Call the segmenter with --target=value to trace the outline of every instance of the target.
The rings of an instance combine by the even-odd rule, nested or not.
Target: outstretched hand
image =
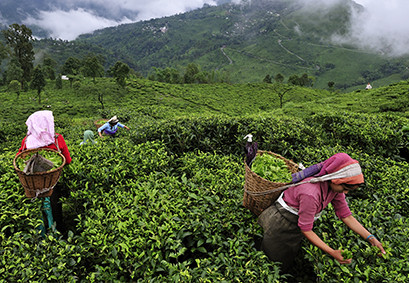
[[[342,257],[342,253],[343,251],[341,250],[333,250],[335,251],[331,254],[334,258],[335,259],[341,264],[350,264],[352,261],[352,259],[344,259],[343,255]]]
[[[368,241],[372,244],[371,245],[376,247],[379,248],[380,252],[381,250],[382,255],[385,255],[386,253],[381,242],[374,237],[373,237]]]

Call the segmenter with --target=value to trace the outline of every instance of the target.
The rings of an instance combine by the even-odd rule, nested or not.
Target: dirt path
[[[230,66],[232,63],[233,65],[233,62],[230,57],[226,54],[224,50],[225,46],[222,46],[220,49],[223,54],[229,61]]]

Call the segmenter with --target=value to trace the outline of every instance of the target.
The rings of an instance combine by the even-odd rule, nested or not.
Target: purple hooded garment
[[[292,183],[297,183],[306,178],[309,177],[313,176],[320,172],[323,166],[324,162],[320,162],[320,163],[312,165],[303,170],[292,174]]]

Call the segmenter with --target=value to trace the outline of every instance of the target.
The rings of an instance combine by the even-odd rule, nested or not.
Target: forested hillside
[[[24,25],[15,24],[2,31],[5,43],[0,44],[0,57],[3,69],[0,87],[0,247],[0,282],[281,282],[409,282],[409,199],[409,81],[406,76],[407,58],[391,59],[347,46],[329,45],[320,35],[345,32],[347,25],[329,24],[335,21],[345,23],[354,5],[349,1],[339,2],[329,19],[318,9],[314,14],[320,24],[314,27],[297,1],[278,1],[268,7],[260,0],[244,6],[227,4],[217,7],[206,7],[184,14],[102,30],[74,41],[33,40],[32,31]],[[245,137],[251,133],[260,150],[270,151],[305,167],[318,163],[343,151],[360,162],[365,182],[359,189],[350,190],[346,198],[354,217],[383,244],[385,251],[383,255],[366,240],[350,230],[335,214],[334,207],[330,204],[314,224],[313,231],[333,249],[347,251],[352,256],[350,264],[342,264],[306,239],[292,267],[285,271],[279,262],[270,261],[259,245],[264,235],[255,214],[243,206],[245,175]],[[28,131],[27,118],[38,110],[49,110],[53,113],[56,132],[64,137],[72,159],[71,163],[61,168],[62,174],[58,180],[66,229],[45,226],[47,200],[26,197],[17,166],[23,162],[17,152]],[[114,137],[99,137],[97,130],[99,123],[114,116],[124,125]],[[89,130],[95,137],[96,143],[81,144]],[[375,86],[371,89],[363,89],[369,79]]]
[[[273,78],[280,73],[287,79],[293,75],[299,76],[306,74],[315,88],[327,88],[329,82],[333,82],[336,89],[350,91],[363,88],[369,82],[378,87],[409,78],[408,57],[395,58],[345,45],[337,45],[331,42],[331,35],[344,35],[348,30],[351,13],[358,13],[363,8],[350,1],[341,1],[337,6],[327,7],[317,7],[313,10],[297,5],[298,1],[250,1],[248,5],[240,5],[226,4],[218,6],[208,6],[189,12],[168,17],[108,28],[84,35],[71,42],[44,40],[35,43],[37,54],[49,54],[62,66],[68,57],[82,57],[92,52],[105,58],[106,69],[120,59],[145,77],[154,72],[153,68],[174,68],[182,73],[188,64],[194,62],[203,70],[209,72],[216,71],[220,73],[232,83],[260,82],[268,75]]]
[[[0,191],[0,256],[3,260],[0,270],[0,281],[131,282],[218,282],[222,281],[259,282],[407,282],[409,273],[407,236],[409,224],[408,177],[408,133],[402,130],[409,125],[409,82],[405,81],[381,88],[344,94],[295,86],[283,96],[282,106],[272,84],[166,84],[139,78],[129,78],[122,88],[111,78],[81,79],[71,88],[69,81],[64,81],[61,89],[55,87],[55,82],[48,80],[40,102],[36,89],[17,94],[2,87],[0,94],[1,103]],[[271,262],[258,247],[263,233],[254,214],[242,206],[244,175],[244,135],[253,134],[261,149],[271,151],[308,166],[321,161],[338,152],[345,152],[360,161],[365,177],[365,187],[347,195],[347,200],[356,218],[385,245],[386,255],[379,257],[366,241],[350,231],[334,214],[333,208],[329,207],[314,226],[314,231],[332,247],[346,249],[353,253],[352,264],[342,265],[306,241],[292,269],[283,273],[279,263]],[[69,232],[64,235],[50,230],[44,238],[38,229],[41,222],[41,200],[32,201],[25,196],[12,164],[26,130],[25,120],[33,112],[46,109],[54,111],[56,130],[65,137],[73,160],[64,170],[60,185],[64,188],[63,209]],[[117,138],[98,139],[95,145],[80,145],[85,130],[97,131],[93,121],[117,115],[120,121],[130,127],[130,132],[121,129]]]

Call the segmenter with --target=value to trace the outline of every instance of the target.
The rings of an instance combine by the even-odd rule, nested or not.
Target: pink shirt
[[[319,213],[327,207],[330,202],[333,206],[336,214],[340,219],[350,216],[352,214],[345,199],[345,193],[336,193],[329,188],[328,182],[320,182],[318,183],[308,183],[297,186],[291,187],[284,191],[283,199],[288,205],[297,209],[299,217],[298,221],[298,225],[302,231],[311,231],[313,227],[314,217],[317,213]],[[309,177],[304,180],[310,179]]]

